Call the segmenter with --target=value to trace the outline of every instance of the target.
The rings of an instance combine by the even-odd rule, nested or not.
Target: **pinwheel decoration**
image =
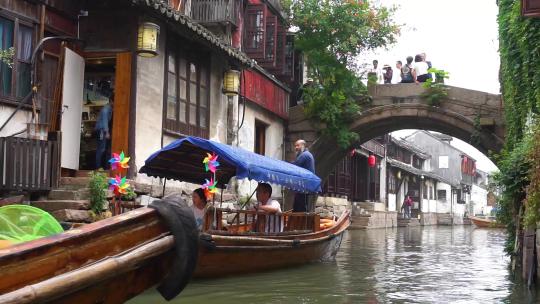
[[[130,159],[131,158],[125,156],[123,150],[120,154],[116,153],[113,153],[113,156],[109,161],[112,170],[117,170],[120,168],[126,169],[129,168],[128,163]]]
[[[109,189],[113,190],[113,191],[116,196],[120,196],[127,193],[127,189],[128,189],[130,185],[126,182],[126,177],[121,177],[117,175],[115,178],[111,178],[109,181]]]
[[[206,182],[202,185],[202,189],[204,190],[205,195],[209,200],[216,192],[217,194],[217,181],[216,181],[212,178],[209,179],[211,180],[205,179]]]
[[[207,153],[207,157],[204,158],[203,162],[205,167],[205,171],[207,172],[209,171],[213,173],[215,173],[217,169],[220,165],[218,161],[217,162],[218,155],[214,154],[216,153],[209,154],[211,153]]]

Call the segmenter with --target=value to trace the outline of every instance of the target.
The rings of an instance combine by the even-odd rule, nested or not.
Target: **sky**
[[[379,0],[371,2],[387,6],[398,6],[394,19],[396,23],[403,24],[398,42],[390,47],[366,54],[360,59],[362,63],[371,64],[373,59],[378,59],[380,67],[387,63],[394,68],[397,60],[405,62],[405,58],[423,52],[427,53],[427,60],[431,61],[434,68],[442,69],[450,73],[450,78],[445,82],[450,85],[475,90],[498,94],[501,88],[498,81],[499,65],[497,13],[498,9],[495,0],[406,0]],[[475,148],[458,139],[453,139],[452,144],[461,150],[477,160],[477,168],[489,172],[495,171],[496,167],[488,158]],[[399,137],[406,136],[413,131],[404,130],[393,133]],[[394,70],[394,75],[399,73]]]

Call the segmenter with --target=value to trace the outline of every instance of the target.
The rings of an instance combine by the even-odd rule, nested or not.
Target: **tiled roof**
[[[414,153],[421,158],[426,159],[432,158],[431,157],[431,156],[420,148],[413,144],[413,143],[403,139],[399,139],[392,137],[391,138],[392,142],[401,147],[407,149],[412,152]]]
[[[415,175],[423,175],[430,178],[437,180],[450,185],[454,187],[458,187],[459,183],[452,182],[433,172],[424,171],[416,168],[408,164],[406,164],[400,161],[388,157],[387,160],[388,165],[401,169]]]
[[[175,10],[168,5],[167,1],[161,0],[131,0],[135,4],[150,9],[168,19],[176,22],[180,25],[191,31],[202,39],[207,41],[211,44],[227,54],[229,56],[239,61],[243,64],[251,67],[255,66],[255,62],[244,53],[239,50],[232,47],[223,41],[217,36],[200,24],[196,22],[189,17]]]

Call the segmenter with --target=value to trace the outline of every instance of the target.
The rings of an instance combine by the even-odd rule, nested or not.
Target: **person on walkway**
[[[406,64],[400,68],[401,79],[401,83],[414,83],[413,72],[412,64],[413,60],[413,56],[408,56],[406,59]],[[401,63],[401,60],[397,62]]]
[[[275,200],[271,199],[272,192],[272,188],[270,184],[266,183],[259,183],[256,191],[257,205],[253,208],[257,211],[262,211],[271,214],[266,216],[265,232],[272,233],[278,232],[282,232],[284,224],[282,219],[281,222],[278,217],[275,213],[281,213],[281,207],[279,203]]]
[[[391,67],[388,65],[386,63],[383,67],[384,72],[383,75],[384,80],[384,84],[390,84],[392,83],[393,71]]]
[[[297,157],[293,164],[308,170],[315,174],[315,163],[313,155],[307,150],[305,140],[300,139],[295,142],[295,150],[297,154]],[[309,195],[304,193],[296,193],[293,206],[293,212],[309,212],[312,206],[308,206],[309,204]]]
[[[411,209],[413,202],[409,195],[407,195],[406,198],[405,198],[401,208],[404,212],[404,218],[409,219],[411,218]]]
[[[104,157],[110,143],[111,136],[110,132],[112,120],[112,110],[114,102],[114,92],[112,92],[109,98],[109,103],[103,106],[103,107],[100,111],[96,122],[95,129],[97,145],[96,152],[96,164],[95,162],[96,169],[102,168],[106,168],[108,164],[108,160]]]
[[[199,231],[202,230],[203,226],[205,212],[205,208],[207,204],[207,200],[203,189],[201,188],[197,188],[199,189],[195,189],[192,193],[192,203],[191,207],[193,212],[196,224],[197,227]]]
[[[425,53],[421,53],[423,60],[428,66],[428,70],[432,68],[432,64],[431,61],[427,61],[426,57],[426,53],[424,52]],[[433,79],[433,77],[432,73],[429,73],[429,70],[428,72],[429,78]]]
[[[426,62],[423,59],[422,55],[418,54],[419,55],[416,55],[414,60],[415,62],[413,65],[413,72],[412,72],[415,83],[422,83],[426,81],[430,76],[428,72],[428,66]]]
[[[383,75],[382,71],[378,66],[378,60],[373,60],[373,68],[371,68],[368,72],[368,80],[371,75],[376,78],[376,83],[378,84],[382,84],[383,82]]]

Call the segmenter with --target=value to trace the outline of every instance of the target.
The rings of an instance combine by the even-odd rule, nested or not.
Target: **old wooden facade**
[[[0,63],[1,90],[0,95],[2,118],[16,112],[0,129],[0,136],[28,137],[24,131],[28,122],[38,122],[46,125],[50,134],[46,139],[2,139],[0,153],[9,161],[1,163],[5,179],[0,180],[0,189],[50,190],[61,175],[73,175],[79,170],[96,169],[96,141],[95,126],[102,109],[113,100],[110,140],[106,153],[124,151],[134,160],[129,175],[142,181],[156,182],[137,175],[137,170],[151,153],[177,138],[192,135],[224,142],[228,140],[227,128],[231,125],[241,147],[277,158],[283,158],[283,141],[289,105],[290,85],[294,84],[292,36],[287,34],[287,25],[278,2],[272,1],[222,0],[218,1],[198,0],[184,1],[174,0],[64,1],[60,0],[28,1],[0,1],[0,27],[3,32],[1,49],[15,48],[16,57],[12,69]],[[150,21],[159,27],[159,39],[157,43],[157,56],[148,59],[137,55],[137,39],[139,24]],[[240,96],[230,100],[222,92],[223,74],[229,70],[242,70]],[[58,37],[43,43],[37,54],[35,64],[31,64],[31,56],[40,40],[46,37]],[[37,92],[31,96],[30,72],[34,72]],[[32,153],[41,156],[32,159]]]

